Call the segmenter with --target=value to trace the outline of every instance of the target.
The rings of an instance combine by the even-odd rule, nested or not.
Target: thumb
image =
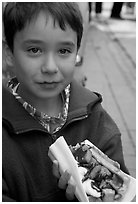
[[[57,160],[53,160],[53,164],[52,169],[53,174],[56,178],[60,178],[59,165],[58,161]]]

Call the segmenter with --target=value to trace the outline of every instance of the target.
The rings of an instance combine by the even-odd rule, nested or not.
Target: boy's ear
[[[8,46],[4,41],[3,43],[3,49],[4,53],[3,51],[5,62],[6,60],[6,64],[10,67],[13,67],[14,63],[13,54],[9,47]]]

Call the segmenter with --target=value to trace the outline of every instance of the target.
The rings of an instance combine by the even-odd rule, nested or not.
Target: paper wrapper
[[[49,147],[49,154],[48,152],[49,157],[53,160],[55,159],[58,160],[59,164],[59,166],[61,173],[65,171],[66,169],[72,176],[72,181],[70,182],[75,182],[76,186],[76,190],[75,194],[79,201],[86,202],[88,202],[88,199],[86,194],[83,188],[83,186],[81,180],[81,179],[78,168],[77,163],[74,158],[66,142],[63,137],[61,137],[57,139],[56,142]]]
[[[70,182],[75,182],[76,187],[76,191],[75,194],[79,201],[84,202],[89,202],[88,197],[85,192],[83,185],[81,181],[81,177],[78,168],[77,163],[66,142],[63,136],[62,136],[58,138],[55,143],[54,143],[49,147],[49,151],[48,154],[52,161],[56,159],[59,163],[60,172],[62,173],[63,172],[66,170],[72,175]],[[132,201],[136,194],[136,179],[124,173],[125,175],[129,177],[130,180],[129,185],[125,194],[119,201],[120,202],[128,202]],[[86,139],[86,143],[90,145],[94,145],[87,140]]]

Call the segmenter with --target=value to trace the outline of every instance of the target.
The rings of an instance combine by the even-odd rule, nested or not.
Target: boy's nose
[[[58,71],[58,67],[54,58],[52,55],[48,55],[50,56],[46,56],[45,60],[41,68],[41,72],[43,73],[54,74],[52,73],[57,73]]]

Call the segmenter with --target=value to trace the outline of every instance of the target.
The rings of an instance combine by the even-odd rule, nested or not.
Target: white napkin
[[[58,138],[55,143],[52,144],[49,148],[49,154],[48,152],[49,157],[53,160],[55,159],[58,160],[59,164],[60,171],[63,172],[66,170],[68,170],[69,174],[70,172],[72,176],[72,180],[75,181],[76,185],[76,190],[75,194],[79,201],[85,202],[89,202],[88,198],[85,192],[81,181],[81,177],[79,173],[77,163],[72,154],[66,142],[63,137],[64,136],[62,136]]]
[[[71,182],[75,182],[76,186],[76,190],[75,194],[79,201],[82,202],[89,202],[88,198],[84,189],[84,187],[81,181],[81,177],[80,173],[78,169],[77,163],[72,154],[63,136],[62,136],[58,138],[55,143],[54,143],[49,147],[49,151],[48,154],[52,161],[56,159],[59,163],[59,166],[61,173],[65,171],[66,169],[72,175],[71,180]],[[136,194],[136,179],[128,175],[127,176],[129,177],[130,181],[126,194],[118,201],[120,202],[128,202],[132,201]],[[90,141],[86,140],[84,142],[85,144],[89,144],[90,146],[94,146]],[[124,172],[120,172],[123,173],[126,175]]]

